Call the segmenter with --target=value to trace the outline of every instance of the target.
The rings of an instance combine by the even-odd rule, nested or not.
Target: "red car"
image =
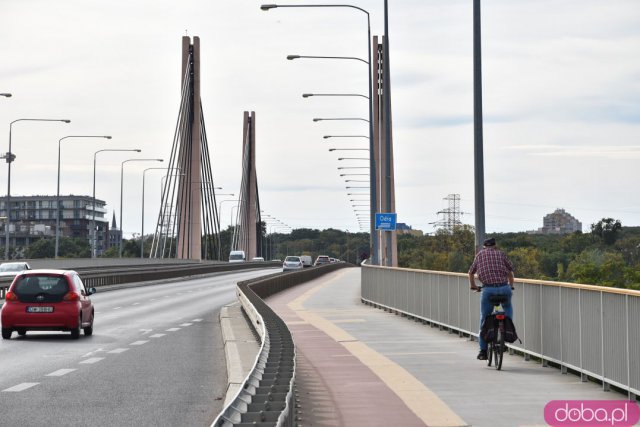
[[[95,288],[86,289],[77,272],[69,270],[60,270],[38,269],[23,272],[15,277],[5,297],[5,302],[0,313],[2,339],[10,339],[14,330],[23,337],[28,330],[46,331],[53,330],[70,331],[72,339],[78,339],[82,328],[86,337],[93,333],[94,308],[89,296],[96,292]]]

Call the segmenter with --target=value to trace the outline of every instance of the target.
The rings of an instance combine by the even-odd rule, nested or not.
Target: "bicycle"
[[[501,305],[509,300],[507,295],[492,295],[489,300],[494,307],[490,316],[495,316],[497,323],[494,339],[490,341],[487,341],[488,346],[487,353],[487,366],[492,366],[492,358],[496,370],[501,370],[503,359],[503,355],[506,350],[505,337],[505,324],[504,322],[506,315]]]

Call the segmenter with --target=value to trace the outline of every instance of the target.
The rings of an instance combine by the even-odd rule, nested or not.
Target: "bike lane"
[[[614,391],[605,393],[598,384],[581,382],[578,376],[561,374],[558,369],[546,367],[517,355],[505,355],[502,372],[486,366],[486,362],[476,360],[477,342],[362,304],[360,300],[360,271],[357,267],[340,270],[269,297],[266,301],[287,324],[292,332],[297,351],[297,386],[301,409],[300,424],[324,426],[357,426],[420,425],[450,427],[457,426],[488,426],[522,427],[545,426],[544,407],[550,400],[623,400],[627,397]]]

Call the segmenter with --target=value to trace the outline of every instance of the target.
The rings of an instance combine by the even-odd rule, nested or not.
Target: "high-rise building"
[[[43,238],[55,239],[57,196],[36,195],[34,196],[11,196],[11,217],[9,222],[9,242],[11,247],[27,247],[36,240]],[[104,241],[108,238],[109,224],[105,217],[105,202],[96,198],[94,210],[93,198],[89,196],[61,195],[60,200],[60,237],[85,238],[91,243],[91,227],[95,211],[96,237],[96,251],[99,256],[106,249]],[[0,237],[0,245],[4,247],[6,234],[7,218],[6,195],[0,198],[0,216],[4,219],[0,224],[1,228]]]
[[[575,218],[563,209],[556,209],[554,212],[547,215],[543,218],[543,227],[538,229],[538,234],[566,234],[578,231],[582,231],[582,223]]]

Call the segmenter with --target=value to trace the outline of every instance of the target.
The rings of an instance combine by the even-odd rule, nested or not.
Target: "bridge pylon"
[[[189,36],[183,36],[182,41],[182,68],[181,103],[166,177],[162,189],[160,210],[150,254],[151,258],[170,258],[201,260],[206,259],[214,259],[218,257],[220,244],[219,221],[213,179],[212,168],[205,128],[200,92],[200,37],[194,37],[192,42]]]
[[[264,233],[263,225],[261,220],[256,167],[256,113],[245,111],[243,116],[242,165],[242,173],[235,227],[231,250],[243,250],[248,261],[257,256],[262,256],[262,240]]]

